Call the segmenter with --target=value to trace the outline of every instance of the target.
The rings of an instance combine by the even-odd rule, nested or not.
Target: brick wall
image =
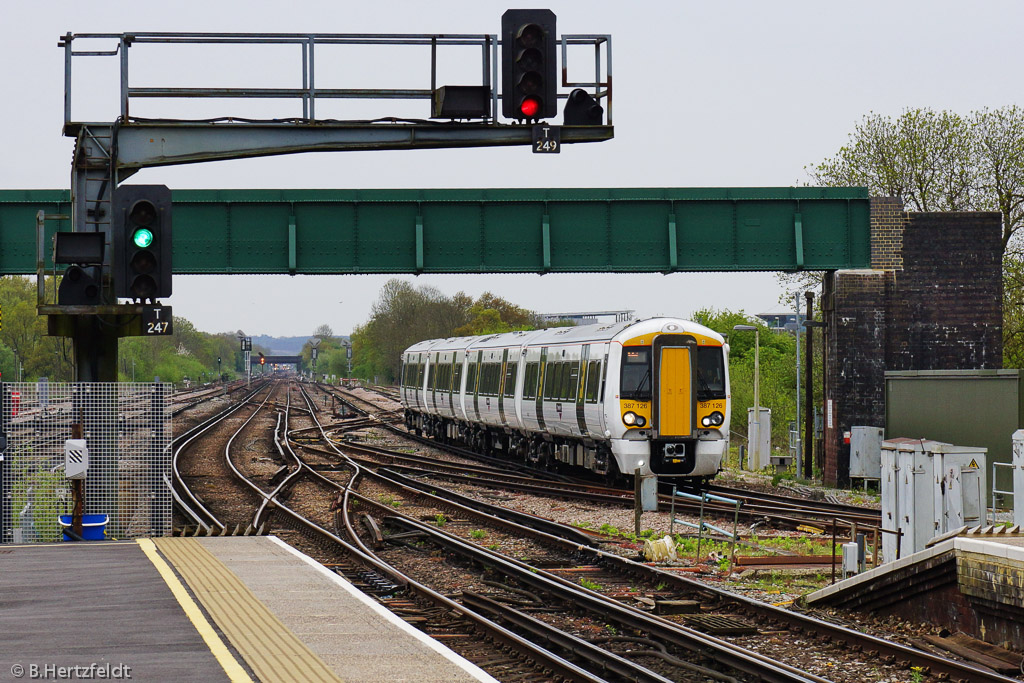
[[[877,270],[902,270],[903,260],[902,249],[904,229],[907,215],[899,198],[870,198],[871,260],[871,268]]]
[[[829,363],[827,370],[828,397],[832,402],[832,425],[828,423],[828,403],[826,407],[824,470],[829,483],[836,485],[840,473],[846,473],[842,480],[848,480],[849,464],[849,448],[843,444],[843,435],[853,424],[884,425],[884,396],[885,346],[888,324],[886,312],[887,291],[894,272],[878,270],[839,271],[835,278],[827,318]]]
[[[837,271],[823,303],[827,326],[826,417],[829,398],[833,403],[833,427],[826,426],[824,438],[824,478],[830,485],[849,485],[849,448],[842,436],[854,425],[884,425],[884,374],[885,370],[999,369],[1002,358],[1001,226],[999,213],[904,213],[895,199],[872,199],[872,264],[875,270]]]

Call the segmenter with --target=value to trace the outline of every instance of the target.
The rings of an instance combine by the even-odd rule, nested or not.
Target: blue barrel
[[[108,521],[108,514],[84,514],[82,517],[82,526],[83,530],[82,537],[85,540],[104,540],[105,536],[105,527]],[[67,531],[72,525],[72,515],[60,515],[58,520],[62,528]],[[63,541],[71,541],[71,539],[65,532],[62,536]]]

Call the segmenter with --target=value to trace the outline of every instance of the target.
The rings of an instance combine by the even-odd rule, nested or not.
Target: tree
[[[899,197],[909,211],[997,211],[1001,214],[1004,280],[1004,366],[1019,367],[1024,360],[1024,318],[1017,309],[1024,300],[1024,242],[1019,238],[1024,224],[1024,109],[1012,105],[992,110],[986,108],[963,117],[953,112],[908,108],[897,119],[872,113],[864,117],[836,155],[806,169],[813,184],[835,186],[867,186],[871,195]],[[813,276],[784,274],[778,279],[788,290],[814,287]]]
[[[371,320],[354,330],[351,339],[353,347],[353,374],[360,377],[390,382],[397,378],[400,367],[401,352],[419,340],[492,333],[523,329],[533,329],[531,312],[488,292],[475,300],[461,291],[450,297],[434,287],[426,286],[416,288],[404,280],[394,279],[385,284],[371,310]]]
[[[774,332],[759,318],[747,316],[743,311],[701,309],[691,316],[693,320],[726,336],[730,345],[729,367],[732,401],[731,431],[745,436],[748,408],[754,405],[753,396],[755,335],[749,332],[739,333],[733,330],[734,325],[756,325],[759,329],[760,358],[759,375],[761,405],[772,410],[772,441],[776,444],[786,444],[788,439],[788,423],[795,419],[796,381],[795,350],[795,336],[785,332]]]

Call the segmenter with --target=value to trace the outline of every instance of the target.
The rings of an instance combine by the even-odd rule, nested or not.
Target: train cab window
[[[621,372],[620,395],[622,399],[647,401],[651,400],[652,392],[651,373],[652,375],[650,349],[646,347],[624,347]]]
[[[537,389],[539,370],[539,362],[527,362],[525,366],[525,370],[523,394],[523,399],[535,399],[537,395]]]
[[[513,397],[515,392],[515,387],[517,376],[517,362],[509,362],[506,367],[504,380],[503,395],[506,397]]]
[[[698,400],[721,399],[726,397],[725,390],[725,380],[724,359],[722,347],[715,347],[708,346],[697,348],[697,382],[698,386],[697,395]]]

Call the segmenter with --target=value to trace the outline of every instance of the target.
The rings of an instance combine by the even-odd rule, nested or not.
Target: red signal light
[[[521,113],[528,118],[532,118],[536,117],[541,107],[539,99],[535,97],[527,97],[522,102],[520,106]]]

